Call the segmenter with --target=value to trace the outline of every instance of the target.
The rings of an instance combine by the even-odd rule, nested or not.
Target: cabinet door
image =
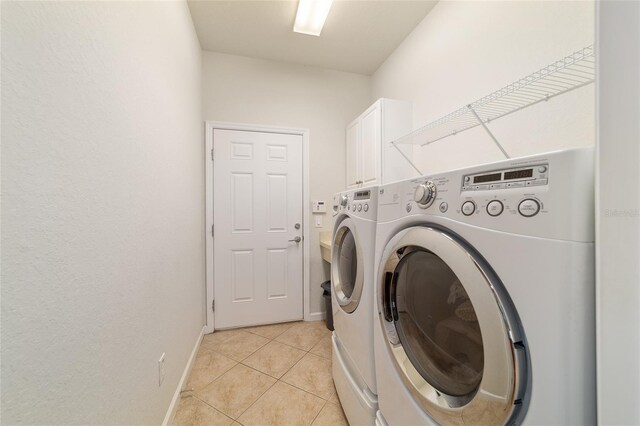
[[[396,181],[409,179],[418,176],[418,172],[415,171],[410,161],[413,161],[413,146],[410,144],[399,144],[397,149],[390,143],[393,141],[405,135],[411,131],[412,127],[412,104],[408,102],[388,99],[382,99],[381,124],[381,138],[383,150],[381,160],[381,177],[380,184],[385,184]],[[404,156],[398,151],[401,150]]]
[[[377,103],[364,113],[361,119],[362,163],[362,173],[360,179],[365,186],[374,184],[379,181],[380,168],[381,142],[381,112],[380,103]]]
[[[356,120],[347,127],[346,136],[346,179],[347,189],[357,187],[360,182],[362,155],[361,157],[360,131],[360,124],[359,120]]]

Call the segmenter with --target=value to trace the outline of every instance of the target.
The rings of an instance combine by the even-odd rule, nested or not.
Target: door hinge
[[[214,235],[214,226],[212,223],[211,232],[212,238]]]
[[[212,312],[215,312],[215,300],[212,300],[212,307],[211,305]]]
[[[214,150],[212,147],[211,152],[211,159],[213,162],[214,158]]]

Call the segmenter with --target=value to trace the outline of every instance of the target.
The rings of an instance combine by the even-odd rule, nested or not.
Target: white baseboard
[[[308,317],[304,319],[306,320],[304,321],[315,321],[324,320],[326,317],[326,312],[322,311],[324,312],[321,312],[309,313]]]
[[[178,404],[180,400],[181,392],[187,381],[192,369],[201,342],[205,333],[206,326],[204,326],[201,331],[188,361],[173,397],[162,424],[163,426],[167,426],[171,424],[175,416]]]

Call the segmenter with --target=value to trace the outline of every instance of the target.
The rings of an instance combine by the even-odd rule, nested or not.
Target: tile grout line
[[[252,406],[270,389],[279,381],[272,376],[267,376],[276,380],[273,384],[268,387],[265,391],[258,396],[256,400],[252,403],[243,411],[239,414],[237,420],[223,412],[219,409],[200,398],[194,390],[192,396],[234,421],[240,423],[238,420],[240,416]],[[232,368],[240,364],[261,374],[266,374],[259,371],[249,366],[246,366],[240,362],[238,362]],[[226,374],[226,372],[221,375],[208,384],[207,387],[213,383],[217,381]],[[227,372],[231,370],[230,368]]]
[[[236,360],[220,352],[215,349],[205,347],[205,349],[215,352],[228,358],[239,363],[241,363],[249,357],[261,349],[269,343],[273,341],[277,342],[296,349],[304,351],[308,353],[324,338],[322,336],[318,341],[314,342],[310,349],[306,350],[298,347],[293,346],[289,344],[275,340],[283,334],[289,330],[294,327],[292,326],[278,335],[272,338],[268,338],[249,331],[247,331],[243,328],[233,329],[236,330],[241,331],[261,337],[268,340],[268,342],[262,345],[245,357],[240,361],[236,361]],[[220,343],[223,344],[230,340],[236,336],[232,336]],[[203,347],[201,342],[200,347]],[[317,356],[319,355],[311,354]]]
[[[282,381],[278,378],[274,378],[275,380],[275,382],[261,394],[256,399],[256,400],[247,407],[234,421],[240,423],[238,424],[242,424],[239,420],[242,415],[247,411],[260,400],[263,395],[264,395],[273,387],[279,382],[281,382]],[[273,377],[254,368],[250,366],[246,366],[246,367],[258,372],[266,375],[273,378]],[[277,336],[271,339],[269,341],[267,344],[270,342],[275,341],[275,338],[276,338],[280,335]],[[265,346],[266,346],[266,344],[259,348],[258,350]],[[242,365],[245,365],[241,361]],[[286,374],[286,372],[282,375]],[[248,357],[244,358],[247,359]],[[287,382],[282,382],[285,383]]]
[[[283,334],[287,331],[293,327],[296,322],[290,324],[292,324],[292,325],[277,335],[271,338],[267,337],[251,331],[247,331],[247,332],[258,335],[262,337],[264,337],[268,339],[273,340]],[[266,325],[265,327],[269,326],[270,325]],[[274,325],[278,325],[276,324],[271,324]],[[248,327],[251,328],[255,328],[253,327]]]
[[[205,348],[207,350],[216,354],[224,357],[235,363],[232,366],[223,372],[210,382],[203,386],[200,390],[202,390],[206,388],[223,377],[231,370],[241,363],[234,360],[234,359],[230,358],[225,355],[211,349]],[[198,391],[194,389],[191,392],[193,397],[204,403],[219,412],[230,418],[232,418],[215,407],[204,400],[198,396]],[[202,342],[199,349],[199,351],[202,347]],[[187,382],[191,379],[191,374]]]
[[[312,349],[308,350],[307,350],[294,346],[290,344],[278,341],[273,338],[269,343],[273,342],[276,343],[284,345],[301,351],[308,352]],[[263,347],[266,346],[265,344]],[[317,341],[316,344],[318,343]],[[314,345],[315,347],[315,344]]]
[[[203,387],[203,389],[218,381],[239,364],[245,367],[276,380],[257,397],[255,401],[239,414],[237,418],[234,418],[221,411],[200,397],[195,389],[192,391],[190,396],[231,420],[240,424],[239,418],[254,405],[272,388],[279,382],[292,387],[304,393],[323,400],[322,406],[310,424],[314,422],[330,400],[333,394],[326,399],[320,396],[282,380],[283,377],[288,373],[309,354],[319,358],[327,360],[327,358],[310,352],[325,338],[322,337],[312,344],[309,349],[304,349],[282,342],[275,340],[294,327],[296,323],[305,323],[303,322],[295,322],[289,327],[273,337],[269,338],[253,332],[246,330],[246,327],[235,329],[241,331],[264,338],[268,341],[260,346],[240,361],[235,360],[213,348],[208,347],[202,341],[198,349],[198,352],[203,349],[224,357],[234,362],[235,364]],[[297,361],[278,378],[245,364],[244,361],[270,343],[275,342],[300,351],[304,353],[301,358]],[[230,337],[216,344],[215,347],[222,346],[235,336]]]
[[[202,388],[203,389],[218,381],[230,371],[238,365],[242,365],[255,371],[257,371],[262,374],[265,374],[261,372],[243,364],[241,361],[235,361],[234,359],[230,358],[225,355],[213,350],[212,351],[229,359],[230,359],[236,363],[233,366],[217,377],[212,381]],[[233,421],[237,421],[237,420],[223,412],[219,409],[197,396],[197,391],[194,390],[192,396],[221,413],[227,417],[232,419]],[[272,384],[267,390],[271,388],[274,385]],[[262,395],[262,394],[258,396],[258,400]],[[238,417],[244,413],[244,410]]]
[[[276,377],[268,373],[261,371],[256,368],[246,364],[243,363],[245,362],[241,362],[241,364],[249,368],[251,368],[261,373],[273,378],[277,380],[279,380],[293,368],[304,356],[303,354],[303,356],[284,372],[280,377]]]
[[[260,398],[274,386],[278,383],[279,379],[274,377],[275,381],[268,389],[267,389],[260,395],[256,399],[256,400],[247,407],[247,408],[234,420],[240,424],[242,424],[239,420],[241,416],[260,400]],[[246,367],[258,372],[266,375],[273,378],[273,377],[254,368],[250,366],[246,366]],[[279,336],[277,336],[268,340],[270,341],[254,352],[254,353],[269,343],[274,341],[274,339]],[[243,361],[247,359],[249,357],[246,357]],[[243,362],[242,365],[246,365]]]
[[[284,343],[275,341],[273,338],[271,340],[258,348],[253,352],[244,358],[240,361],[236,361],[236,360],[214,349],[204,348],[208,350],[229,359],[236,363],[232,367],[227,370],[211,382],[207,384],[207,386],[216,381],[230,370],[239,364],[241,364],[246,367],[258,372],[264,374],[277,380],[281,380],[280,379],[258,370],[248,365],[244,364],[244,361],[264,347],[269,343],[274,341],[276,342],[292,348],[297,349],[306,353],[309,353],[309,351],[291,346]],[[299,360],[283,374],[283,376],[304,357],[304,354],[300,360]]]
[[[276,336],[267,343],[259,348],[241,361],[238,361],[238,363],[253,369],[263,374],[265,374],[276,379],[276,380],[280,380],[285,375],[303,359],[305,355],[304,355],[297,361],[278,378],[273,376],[268,373],[263,372],[244,363],[244,361],[257,352],[272,342],[278,343],[294,349],[296,349],[316,357],[327,360],[331,360],[330,358],[326,358],[315,354],[310,352],[324,337],[320,338],[317,342],[315,342],[309,350],[307,350],[297,347],[291,345],[286,343],[275,340],[275,339],[280,336]],[[224,356],[224,354],[220,354]]]
[[[299,323],[304,323],[304,321],[293,321],[295,322],[269,324],[261,326],[255,326],[245,327],[234,329],[237,330],[243,330],[249,333],[255,334],[262,337],[272,340],[273,340],[283,334],[294,326]],[[281,325],[279,324],[291,324],[289,327],[273,337],[267,337],[259,334],[253,331],[250,331],[247,329],[252,328],[265,327],[277,325]]]
[[[320,396],[294,385],[282,380],[278,380],[285,384],[289,386],[293,387],[303,392],[313,396],[322,400],[326,402],[328,402],[331,397],[331,396],[327,399],[323,398],[325,397]]]
[[[328,400],[325,400],[324,403],[318,412],[309,425],[313,425],[313,424],[320,414],[325,407],[329,402]]]
[[[287,370],[278,380],[280,380],[292,369],[305,357],[308,352],[298,348],[300,350],[301,350],[306,353],[288,369]]]
[[[203,390],[219,379],[231,370],[241,363],[234,361],[236,360],[232,360],[234,363],[231,367],[222,372],[221,374],[216,377],[211,381],[202,386],[200,390]],[[193,389],[191,392],[195,395],[199,390]]]
[[[280,379],[285,375],[296,365],[303,359],[305,355],[304,355],[299,359],[301,360],[296,361],[291,367],[284,372],[280,378],[276,378],[268,374],[258,370],[257,369],[247,365],[246,364],[247,367],[259,372],[267,375],[274,378],[278,381],[282,380]],[[285,345],[286,346],[294,348],[302,351],[308,353],[308,351],[304,351],[303,349],[298,348],[279,342],[276,341],[276,343],[280,343]],[[275,338],[269,342],[273,342]],[[244,365],[245,365],[243,362],[239,362]],[[243,361],[247,359],[248,357],[243,360]],[[267,345],[265,343],[265,345],[263,347]]]
[[[281,379],[290,371],[304,359],[304,355],[303,357],[291,366],[278,380],[301,391],[317,397],[327,402],[328,402],[331,397],[331,396],[327,399],[325,399],[321,396],[315,394],[283,380]],[[304,351],[308,354],[310,354],[318,357],[322,359],[326,359],[327,358],[317,356],[317,355],[309,353],[310,349],[309,351]]]
[[[280,378],[276,378],[270,375],[245,364],[241,361],[239,363],[257,372],[268,376],[275,379],[275,382],[267,389],[237,417],[239,418],[233,420],[241,424],[238,419],[261,399],[267,392],[279,382],[292,387],[304,393],[321,399],[323,403],[319,411],[309,425],[311,425],[328,402],[331,397],[326,399],[320,396],[291,384],[281,379],[302,360],[305,355],[303,355],[300,359],[289,368]],[[310,354],[310,350],[318,343],[322,340],[322,338],[312,345],[311,349],[307,350],[296,348],[290,345],[275,340],[279,335],[269,340],[269,342],[257,349],[254,353],[256,352],[265,346],[270,342],[280,343],[299,350],[305,352],[306,354]],[[311,354],[325,360],[326,358]],[[243,361],[247,359],[250,355],[242,360]]]
[[[256,352],[261,349],[269,343],[269,342],[266,343],[260,346],[248,355],[241,360],[239,361],[236,360],[223,353],[222,353],[217,350],[213,349],[209,349],[209,350],[225,357],[237,363],[241,363]]]
[[[266,390],[259,395],[254,402],[249,405],[246,409],[242,411],[234,421],[238,422],[240,424],[244,424],[239,421],[239,420],[242,415],[246,412],[261,399],[261,397],[267,393],[277,382],[278,384],[278,380],[276,380],[273,384],[269,386]]]
[[[276,380],[271,385],[255,399],[255,401],[251,403],[248,407],[239,414],[235,421],[241,424],[243,424],[239,422],[239,418],[255,404],[267,392],[279,381],[275,378],[254,368],[246,365],[240,361],[239,363],[248,368],[259,373],[267,376]],[[254,353],[266,345],[266,344],[256,350]],[[252,354],[243,359],[243,361],[253,354]]]
[[[204,400],[198,397],[195,393],[191,396],[194,398],[203,403],[209,407],[213,409],[217,412],[228,418],[232,420],[232,422],[236,420],[234,419],[220,410],[210,404]]]

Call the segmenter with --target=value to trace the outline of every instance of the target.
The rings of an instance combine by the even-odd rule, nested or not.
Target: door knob
[[[297,236],[293,239],[287,240],[290,242],[300,243],[302,240],[303,239],[299,236]]]

